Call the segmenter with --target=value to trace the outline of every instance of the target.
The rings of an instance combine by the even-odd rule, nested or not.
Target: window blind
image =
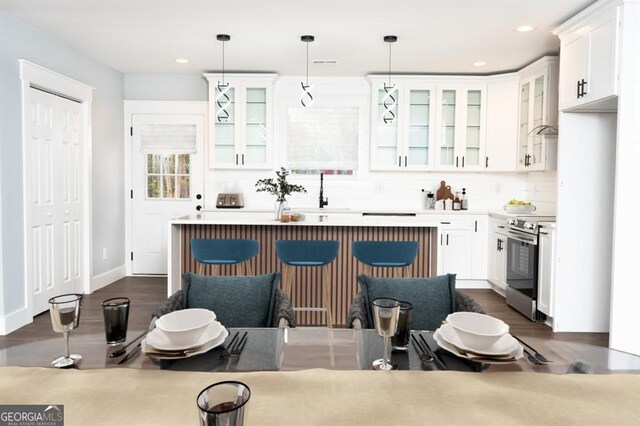
[[[358,161],[358,126],[359,112],[357,107],[340,107],[336,108],[314,107],[312,108],[290,108],[288,112],[288,168],[296,170],[320,170],[324,169],[347,170],[356,170]]]
[[[140,127],[141,151],[145,152],[162,153],[194,153],[197,151],[196,138],[196,125],[192,124],[148,124]]]

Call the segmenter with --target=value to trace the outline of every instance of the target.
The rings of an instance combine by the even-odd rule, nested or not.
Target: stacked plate
[[[456,312],[448,316],[446,321],[440,328],[435,331],[433,336],[439,346],[459,357],[478,362],[489,363],[506,363],[513,362],[523,357],[523,348],[515,338],[508,333],[508,325],[498,319],[486,315],[469,312]]]
[[[147,334],[146,338],[142,342],[142,352],[149,356],[160,359],[173,359],[186,358],[204,353],[224,343],[229,333],[216,319],[215,313],[204,309],[183,309],[160,317],[156,322],[156,328]]]

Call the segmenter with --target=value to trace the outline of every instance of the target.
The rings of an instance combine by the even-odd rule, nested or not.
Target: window
[[[328,174],[350,175],[357,169],[358,157],[358,129],[359,111],[357,107],[343,107],[327,108],[320,107],[316,108],[290,108],[288,116],[288,166],[294,173],[307,174],[321,171]]]
[[[147,167],[146,171],[147,187],[147,199],[190,199],[190,154],[171,154],[149,153],[147,156]]]

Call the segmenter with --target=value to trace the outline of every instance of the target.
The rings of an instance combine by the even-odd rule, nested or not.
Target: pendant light
[[[225,42],[230,41],[230,36],[226,34],[217,34],[217,40],[222,42],[222,81],[218,81],[216,89],[216,99],[215,101],[217,106],[216,115],[217,122],[225,123],[229,120],[230,116],[228,109],[231,103],[230,99],[227,93],[230,88],[228,83],[225,83],[225,63],[224,46]]]
[[[314,99],[310,91],[313,87],[313,84],[309,85],[308,77],[309,73],[309,43],[314,42],[315,38],[311,35],[304,35],[300,37],[302,42],[306,43],[306,82],[301,82],[302,91],[300,101],[303,107],[307,107],[313,104]]]
[[[382,101],[385,110],[382,116],[383,122],[386,124],[392,124],[396,118],[396,114],[394,111],[397,105],[397,100],[395,95],[396,89],[395,84],[391,84],[391,44],[397,41],[397,37],[394,35],[388,35],[383,38],[384,42],[389,43],[389,60],[388,83],[384,83],[383,87],[385,94]]]

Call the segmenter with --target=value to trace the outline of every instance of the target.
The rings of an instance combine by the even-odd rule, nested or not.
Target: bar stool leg
[[[333,329],[333,320],[331,306],[330,298],[329,279],[328,274],[329,276],[329,270],[328,265],[323,265],[321,270],[322,276],[322,290],[324,298],[324,308],[326,309],[327,325],[329,329]]]
[[[253,272],[252,267],[250,261],[251,260],[249,260],[245,262],[246,270],[246,275],[254,275]]]
[[[213,264],[213,268],[212,275],[220,275],[220,265],[216,265],[218,264],[214,265]]]
[[[204,273],[204,265],[203,263],[199,263],[198,266],[198,273],[199,275],[203,275]]]

